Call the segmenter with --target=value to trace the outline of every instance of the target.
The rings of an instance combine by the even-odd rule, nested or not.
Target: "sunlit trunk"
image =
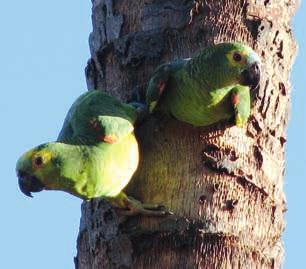
[[[145,89],[151,74],[158,65],[174,59],[191,57],[208,44],[226,41],[239,41],[249,44],[262,58],[262,79],[250,120],[245,128],[238,128],[230,124],[220,124],[207,128],[197,128],[172,120],[167,120],[153,116],[139,127],[137,134],[141,149],[141,160],[139,168],[127,189],[127,193],[144,202],[162,203],[174,212],[174,216],[162,218],[134,217],[126,219],[118,218],[109,205],[101,200],[85,203],[82,207],[82,216],[78,241],[78,254],[75,260],[77,269],[118,268],[217,268],[280,268],[284,255],[281,237],[284,227],[285,198],[283,188],[285,129],[287,124],[290,99],[290,86],[288,78],[296,50],[296,46],[292,35],[290,22],[298,3],[292,0],[267,1],[207,0],[193,19],[193,23],[189,25],[189,12],[193,5],[193,1],[174,0],[170,1],[145,0],[94,0],[93,5],[93,31],[90,36],[91,59],[86,69],[88,88],[102,88],[124,101],[129,99],[133,92]]]

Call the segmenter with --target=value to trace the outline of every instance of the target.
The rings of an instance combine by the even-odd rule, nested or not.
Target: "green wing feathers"
[[[151,78],[149,82],[146,94],[146,104],[147,102],[149,112],[151,113],[155,108],[159,99],[166,87],[167,82],[169,78],[171,71],[171,64],[163,64],[156,69]]]
[[[105,142],[109,141],[113,143],[119,140],[134,130],[133,125],[137,119],[137,112],[132,106],[122,103],[101,90],[92,90],[80,96],[71,107],[67,115],[61,131],[58,137],[58,141],[70,142],[77,140],[96,142],[104,141]]]
[[[232,89],[232,103],[234,107],[235,115],[235,122],[238,127],[242,127],[245,123],[246,124],[250,115],[250,105],[251,107],[250,92],[249,87],[245,86],[237,86]]]
[[[151,114],[156,107],[156,106],[164,91],[167,90],[168,83],[170,78],[172,74],[181,69],[189,60],[190,59],[181,59],[173,62],[161,65],[155,70],[148,84],[147,90],[146,93],[146,101],[148,108],[148,109]]]
[[[98,117],[92,119],[91,122],[92,127],[95,129],[98,139],[107,143],[113,144],[118,142],[126,136],[132,132],[133,132],[134,128],[131,122],[123,118],[114,116],[108,116],[104,115],[102,116],[96,116]]]

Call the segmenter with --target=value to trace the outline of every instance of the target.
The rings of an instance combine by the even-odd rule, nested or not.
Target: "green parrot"
[[[240,127],[246,123],[249,117],[251,108],[251,98],[250,93],[251,87],[256,87],[260,79],[260,57],[249,47],[240,43],[220,43],[220,44],[208,46],[193,58],[177,60],[160,66],[154,72],[149,82],[146,92],[146,101],[148,113],[151,113],[156,110],[172,116],[178,120],[197,126],[207,126],[223,120],[228,120],[234,117],[236,125]]]
[[[138,165],[139,154],[137,141],[134,134],[134,124],[137,118],[137,111],[133,106],[122,103],[100,90],[93,90],[85,93],[76,100],[68,112],[61,131],[56,142],[42,144],[24,153],[19,159],[16,166],[17,175],[19,179],[19,187],[25,195],[32,197],[31,192],[38,192],[44,190],[61,190],[86,200],[100,197],[104,198],[119,209],[120,213],[127,215],[143,214],[148,215],[164,215],[168,213],[162,209],[162,205],[150,204],[144,204],[124,194],[123,189],[129,182]]]

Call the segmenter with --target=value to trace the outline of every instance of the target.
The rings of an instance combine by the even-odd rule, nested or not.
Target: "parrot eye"
[[[240,62],[242,60],[242,56],[238,53],[236,51],[233,55],[233,60],[237,62]]]
[[[43,158],[40,156],[38,156],[34,158],[33,163],[36,168],[38,168],[42,167],[43,163]]]

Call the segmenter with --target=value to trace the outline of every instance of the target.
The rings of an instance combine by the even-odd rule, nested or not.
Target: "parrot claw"
[[[118,213],[122,215],[129,216],[141,215],[150,216],[162,216],[173,215],[173,212],[168,211],[164,205],[158,204],[152,204],[142,203],[139,201],[131,197],[127,197],[125,202],[127,207],[127,209],[117,209]]]

